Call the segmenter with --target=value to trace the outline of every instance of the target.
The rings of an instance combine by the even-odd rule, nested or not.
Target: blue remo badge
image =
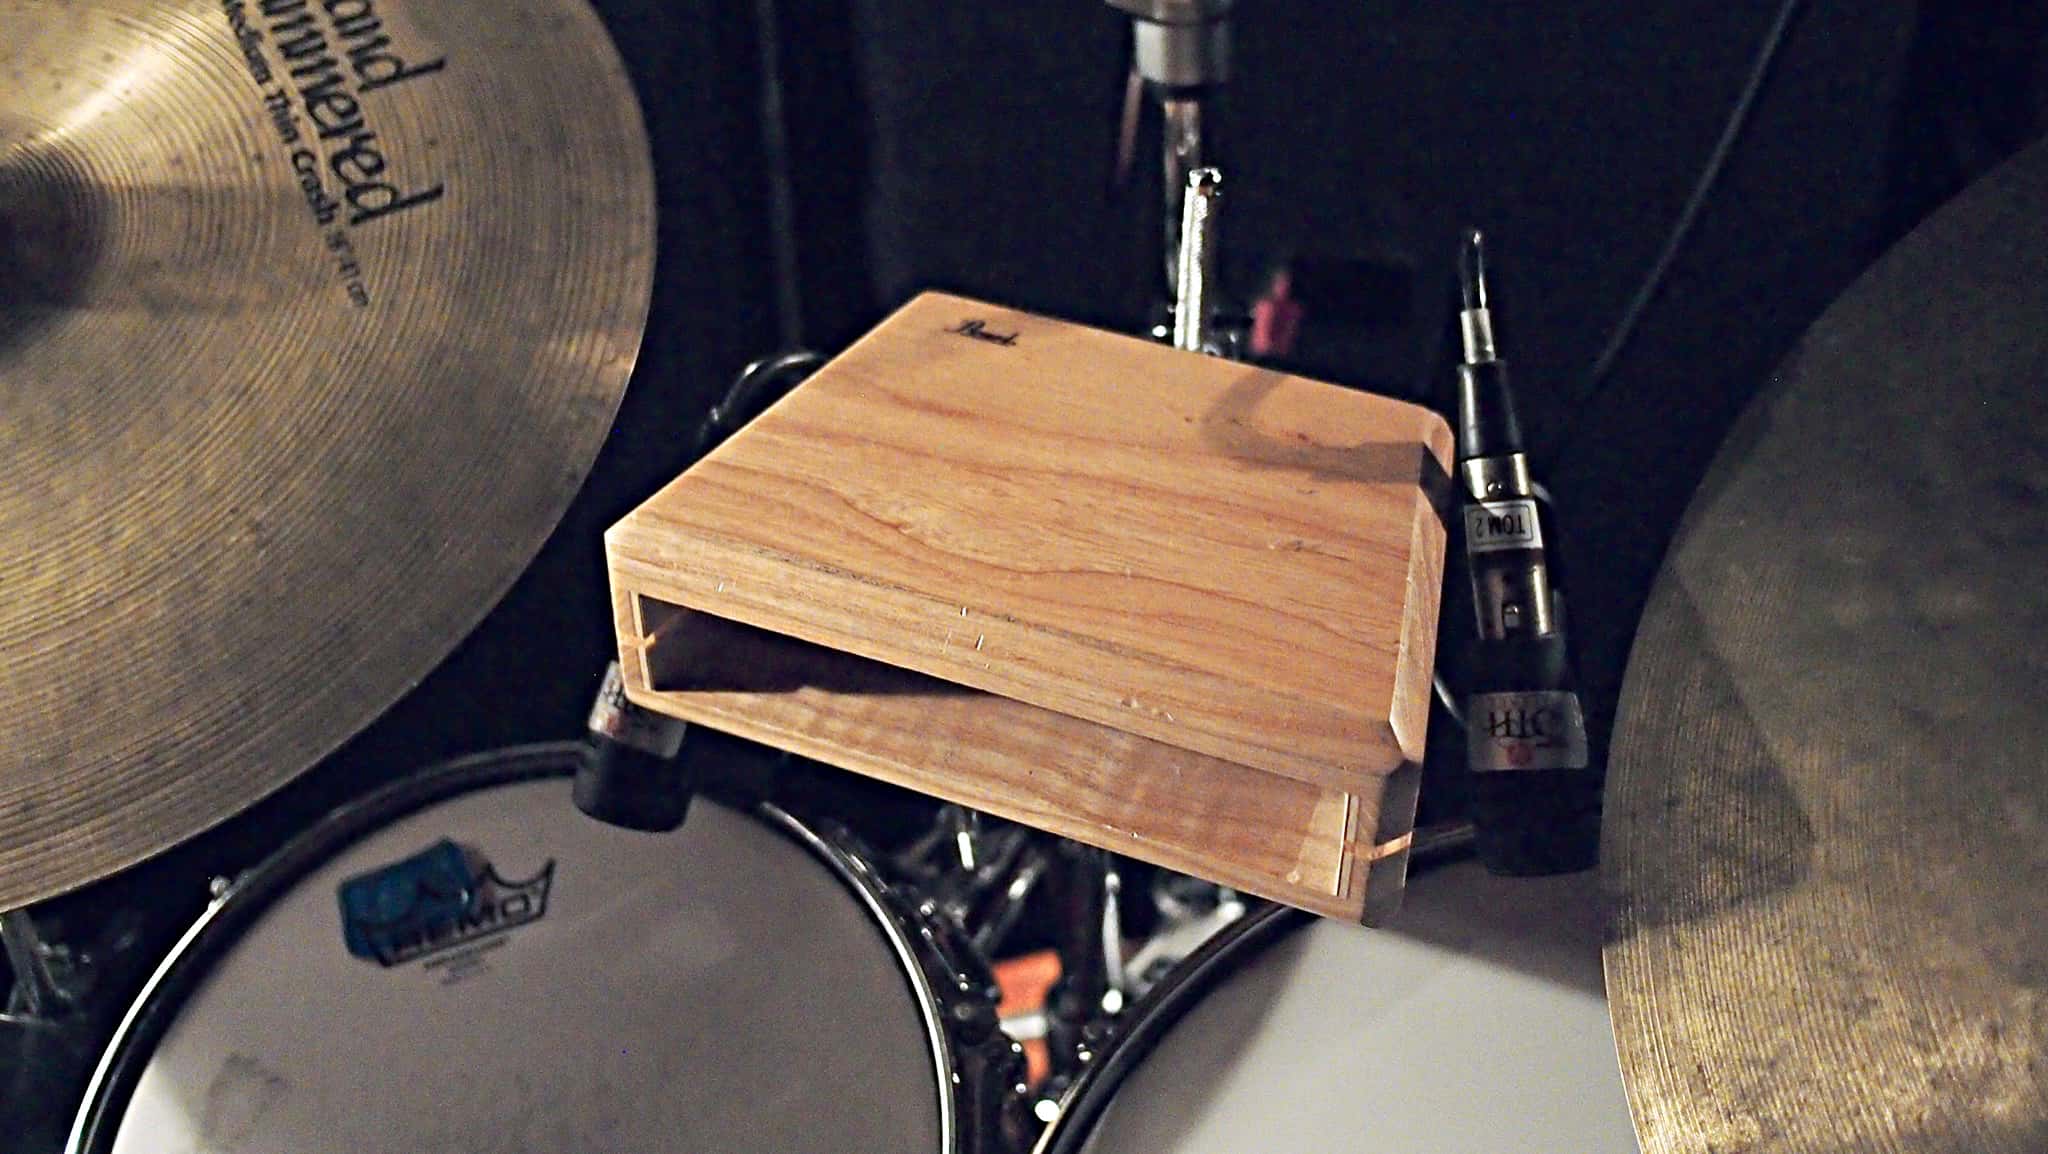
[[[472,875],[462,849],[451,840],[442,839],[415,855],[346,880],[339,886],[338,895],[345,940],[349,954],[388,965],[394,964],[403,945],[428,927],[459,922],[476,896],[477,879]]]
[[[551,858],[530,878],[511,881],[499,875],[486,859],[445,838],[414,855],[345,880],[337,890],[347,952],[387,968],[432,957],[540,920],[545,914],[555,866]]]

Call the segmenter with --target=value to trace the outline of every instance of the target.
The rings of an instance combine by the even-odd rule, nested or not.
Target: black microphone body
[[[1465,353],[1459,376],[1459,479],[1464,493],[1463,528],[1477,620],[1464,706],[1478,854],[1490,872],[1512,876],[1573,872],[1594,866],[1598,855],[1600,776],[1592,767],[1584,714],[1571,671],[1561,600],[1553,586],[1545,550],[1547,519],[1528,466],[1505,363],[1497,356],[1486,299],[1478,233],[1470,235],[1460,269],[1466,297],[1461,315]]]
[[[626,698],[618,663],[613,661],[607,670],[587,724],[585,759],[575,775],[572,792],[574,804],[588,816],[615,826],[650,832],[667,832],[683,824],[696,786],[688,758],[681,756],[688,727],[683,722],[642,709]]]

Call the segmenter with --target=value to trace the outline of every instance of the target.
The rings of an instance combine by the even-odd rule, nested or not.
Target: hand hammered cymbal
[[[654,189],[642,121],[621,63],[594,13],[578,0],[0,0],[0,909],[46,897],[134,862],[233,814],[313,764],[414,685],[475,625],[535,554],[595,459],[634,363],[652,286]]]
[[[2048,1151],[2048,665],[2048,534],[2042,526],[2048,471],[2048,143],[2008,163],[1899,244],[1824,315],[1732,434],[1698,494],[1656,585],[1632,657],[1611,755],[1602,874],[1612,908],[1606,971],[1619,1051],[1646,1152]]]

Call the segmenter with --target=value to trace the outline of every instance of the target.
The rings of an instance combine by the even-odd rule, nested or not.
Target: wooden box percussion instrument
[[[1414,405],[935,292],[915,299],[613,527],[605,543],[628,696],[642,706],[1325,915],[1372,921],[1398,904],[1425,736],[1441,581],[1451,433],[1440,416]]]

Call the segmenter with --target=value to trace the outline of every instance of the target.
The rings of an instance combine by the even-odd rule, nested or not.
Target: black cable
[[[803,345],[803,300],[795,215],[795,198],[782,69],[782,46],[776,0],[756,0],[754,14],[756,27],[757,67],[760,73],[759,112],[769,197],[768,204],[777,304],[778,329],[783,347],[795,347]]]
[[[1647,308],[1662,287],[1679,251],[1688,237],[1749,119],[1775,60],[1802,5],[1801,0],[1784,0],[1771,24],[1723,130],[1657,258],[1595,360],[1585,382],[1566,411],[1583,412],[1598,397]],[[1553,460],[1563,456],[1570,445],[1569,437],[1550,456]]]
[[[1458,697],[1451,689],[1440,668],[1433,675],[1433,690],[1440,705],[1461,731],[1467,728],[1466,722]]]
[[[737,376],[722,399],[709,409],[698,429],[691,453],[692,461],[704,455],[825,363],[826,357],[810,350],[796,349],[760,358],[748,364]]]

